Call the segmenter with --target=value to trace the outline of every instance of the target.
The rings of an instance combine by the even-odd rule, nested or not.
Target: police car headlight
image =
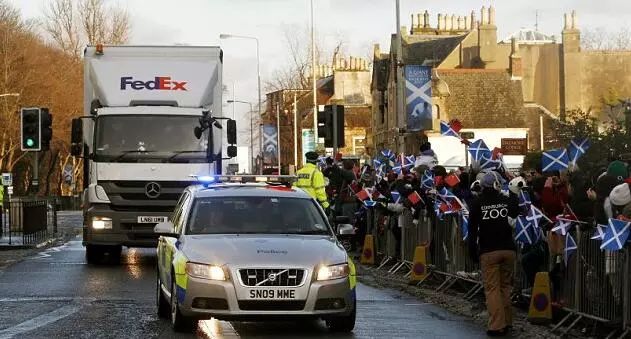
[[[349,274],[349,268],[348,264],[338,264],[340,265],[325,266],[321,266],[318,270],[317,276],[317,280],[320,281],[336,279],[347,277]]]
[[[222,267],[214,265],[210,265],[194,263],[190,262],[186,264],[186,273],[193,277],[211,280],[217,280],[222,281],[226,280],[226,275]]]
[[[97,230],[108,229],[112,229],[112,219],[107,217],[93,217],[92,219],[92,223],[91,225],[93,229]]]

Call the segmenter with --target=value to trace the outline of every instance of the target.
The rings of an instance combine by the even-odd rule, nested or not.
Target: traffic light
[[[41,134],[41,150],[44,151],[49,150],[50,146],[50,142],[52,138],[53,134],[52,127],[52,114],[50,113],[48,108],[41,108],[40,112]]]
[[[41,151],[41,112],[40,108],[23,108],[21,111],[21,151]]]
[[[325,139],[325,147],[334,148],[334,135],[337,134],[337,147],[345,147],[344,136],[344,106],[340,105],[325,105],[323,111],[318,112],[318,137]],[[334,125],[334,114],[337,118],[337,123]],[[338,130],[334,130],[336,126]]]

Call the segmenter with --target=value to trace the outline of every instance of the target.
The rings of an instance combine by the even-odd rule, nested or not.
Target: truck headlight
[[[107,217],[93,217],[92,220],[92,228],[96,230],[108,229],[112,229],[112,219]]]
[[[349,274],[349,268],[348,264],[340,264],[336,265],[326,266],[321,266],[318,271],[317,276],[317,280],[319,281],[337,279],[347,277]]]
[[[212,280],[217,280],[222,281],[226,280],[226,275],[222,267],[214,265],[210,265],[187,262],[186,267],[186,273],[193,277]]]

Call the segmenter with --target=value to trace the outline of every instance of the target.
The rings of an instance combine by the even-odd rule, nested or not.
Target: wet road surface
[[[7,268],[0,272],[0,338],[70,338],[192,338],[196,337],[217,338],[311,338],[315,337],[356,338],[469,338],[484,337],[484,329],[462,318],[455,316],[440,308],[392,290],[381,290],[358,284],[358,317],[354,333],[349,335],[331,335],[322,321],[254,323],[227,322],[212,320],[200,322],[196,332],[189,334],[176,334],[171,330],[169,322],[158,318],[155,306],[155,275],[156,258],[154,249],[125,249],[121,264],[92,266],[86,263],[80,237],[62,246],[51,248]]]

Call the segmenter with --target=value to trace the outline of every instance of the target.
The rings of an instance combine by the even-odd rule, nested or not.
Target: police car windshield
[[[96,122],[95,155],[98,161],[136,161],[161,162],[175,160],[179,162],[193,160],[204,162],[207,137],[203,137],[198,140],[193,133],[194,127],[198,125],[198,116],[145,115],[108,115],[99,117]],[[186,153],[176,159],[174,155]]]
[[[307,199],[266,197],[215,197],[213,198],[197,198],[194,202],[185,233],[190,235],[209,234],[292,234],[315,235],[333,235],[313,201]]]

